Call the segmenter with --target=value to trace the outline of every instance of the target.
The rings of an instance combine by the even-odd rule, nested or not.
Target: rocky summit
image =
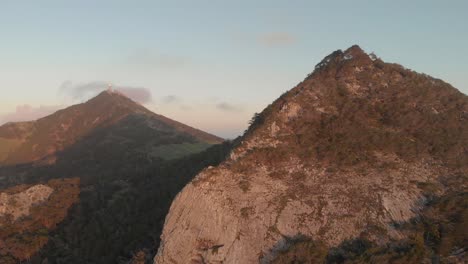
[[[338,50],[323,59],[306,79],[282,96],[253,118],[250,127],[228,159],[216,167],[206,168],[177,195],[166,218],[161,244],[154,263],[339,263],[339,258],[356,263],[390,263],[389,259],[396,263],[424,263],[435,259],[445,263],[463,263],[467,258],[463,250],[468,236],[462,225],[468,220],[467,204],[468,152],[468,97],[443,81],[405,68],[397,64],[386,63],[374,55],[367,54],[357,45],[344,51]]]

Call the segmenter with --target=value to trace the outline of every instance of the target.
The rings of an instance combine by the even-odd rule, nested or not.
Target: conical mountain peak
[[[113,89],[106,89],[94,97],[89,100],[92,100],[98,98],[101,100],[110,100],[120,98],[124,98],[128,100],[132,101],[135,103],[137,103],[127,96],[121,92],[117,90]]]
[[[97,111],[103,114],[107,115],[113,112],[118,112],[122,114],[143,113],[152,114],[152,113],[139,103],[133,100],[117,90],[112,90],[108,89],[108,90],[103,91],[83,104],[82,104],[84,108],[89,108],[90,111]]]
[[[106,90],[103,91],[97,96],[102,95],[119,96],[127,97],[128,99],[128,96],[127,96],[119,90],[114,88],[111,87],[113,86],[109,86]]]
[[[158,114],[152,112],[140,104],[132,100],[118,91],[109,89],[100,93],[86,102],[68,107],[41,119],[24,124],[14,124],[0,127],[0,136],[11,130],[18,131],[10,138],[24,142],[8,155],[0,159],[0,164],[15,164],[36,161],[53,154],[75,144],[83,138],[88,136],[98,130],[109,129],[117,127],[126,127],[139,133],[138,131],[163,131],[167,134],[186,139],[192,142],[198,142],[210,144],[223,142],[223,139]],[[26,127],[26,132],[22,132],[23,127]]]

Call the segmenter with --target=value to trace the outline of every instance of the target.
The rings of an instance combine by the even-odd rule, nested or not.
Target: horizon
[[[129,1],[113,1],[66,3],[51,0],[46,3],[5,1],[0,12],[0,30],[3,39],[0,43],[0,90],[3,96],[0,102],[0,124],[39,118],[71,105],[83,102],[107,88],[108,83],[154,112],[224,138],[233,138],[242,134],[253,114],[261,111],[275,99],[304,79],[325,56],[338,49],[345,50],[356,43],[368,53],[374,52],[386,62],[393,62],[418,72],[428,74],[449,83],[463,93],[468,95],[468,54],[462,50],[468,45],[468,20],[463,11],[468,9],[468,3],[461,1],[442,3],[422,1],[378,4],[368,1],[344,3],[338,9],[336,4],[300,1],[293,7],[279,1],[262,1],[255,7],[245,0],[230,4],[186,1],[183,9],[179,7],[182,1],[170,4],[140,1],[138,5]]]

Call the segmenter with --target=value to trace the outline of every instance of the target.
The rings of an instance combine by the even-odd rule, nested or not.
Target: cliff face
[[[328,247],[337,246],[346,239],[361,238],[380,244],[407,237],[406,233],[395,227],[417,216],[426,204],[428,197],[445,195],[466,190],[468,172],[468,98],[443,81],[408,70],[399,65],[386,63],[372,55],[368,55],[355,45],[347,50],[334,52],[317,65],[313,73],[255,117],[238,147],[233,150],[229,159],[217,167],[206,168],[177,196],[166,219],[161,245],[154,263],[269,263],[276,258],[276,248],[281,248],[285,238],[306,236],[323,243]]]

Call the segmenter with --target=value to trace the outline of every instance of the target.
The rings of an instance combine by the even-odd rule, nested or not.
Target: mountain
[[[407,69],[397,64],[386,63],[372,54],[368,55],[357,45],[344,51],[338,50],[323,59],[309,76],[254,117],[248,130],[226,160],[216,167],[206,168],[177,195],[166,219],[155,263],[421,263],[462,263],[467,261],[468,181],[468,97],[443,81]]]
[[[175,195],[204,167],[217,164],[224,159],[230,149],[230,142],[222,143],[222,139],[152,112],[117,92],[105,91],[85,103],[69,107],[37,121],[5,124],[0,130],[0,263],[17,263],[27,261],[33,263],[127,263],[135,250],[144,249],[153,257],[153,248],[157,247],[164,218]]]
[[[73,145],[98,130],[107,130],[102,141],[121,143],[131,137],[134,141],[141,138],[141,142],[125,142],[125,144],[136,144],[138,148],[143,148],[146,144],[156,148],[143,151],[150,153],[154,151],[155,156],[164,157],[162,150],[158,150],[157,146],[168,144],[186,144],[178,146],[179,151],[190,150],[196,152],[205,148],[210,144],[221,143],[222,139],[207,133],[162,116],[155,114],[116,91],[107,90],[85,103],[72,106],[36,121],[17,123],[9,123],[0,127],[0,165],[12,165],[36,161],[55,162],[57,153]],[[155,136],[157,143],[150,139]]]

